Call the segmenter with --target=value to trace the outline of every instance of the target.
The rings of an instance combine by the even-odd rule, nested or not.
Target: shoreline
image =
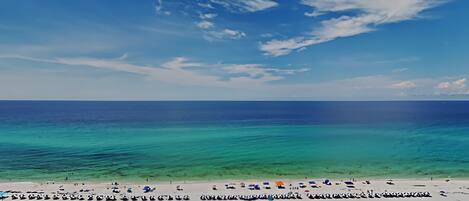
[[[384,180],[414,181],[442,181],[446,180],[455,181],[469,181],[469,176],[467,177],[321,177],[323,178],[313,177],[314,178],[306,177],[301,178],[297,177],[293,178],[284,177],[258,178],[231,178],[221,179],[217,178],[211,179],[195,179],[191,178],[186,180],[182,179],[176,179],[172,180],[164,179],[151,179],[147,181],[144,179],[135,180],[133,179],[103,179],[91,180],[87,179],[81,180],[75,180],[71,179],[67,180],[62,179],[60,180],[52,180],[54,179],[46,180],[4,180],[0,179],[0,183],[41,183],[52,182],[68,184],[71,183],[80,183],[99,184],[115,182],[130,184],[153,183],[198,183],[219,182],[238,181],[236,182],[246,181],[275,180],[293,181],[304,180],[322,180],[327,179],[339,181],[352,180],[364,181],[365,180],[373,180],[377,181]]]

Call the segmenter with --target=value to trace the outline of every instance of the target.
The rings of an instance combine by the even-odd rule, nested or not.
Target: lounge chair
[[[311,188],[318,188],[318,187],[315,181],[310,181],[308,182]]]
[[[302,182],[300,182],[299,185],[300,188],[306,188],[306,185]]]
[[[263,185],[265,189],[271,189],[270,184],[269,182],[264,182]]]

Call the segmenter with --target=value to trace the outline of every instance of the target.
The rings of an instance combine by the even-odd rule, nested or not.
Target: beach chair
[[[309,181],[308,183],[311,188],[318,188],[318,187],[315,181]]]
[[[350,181],[343,182],[347,185],[345,186],[349,188],[354,188],[354,183]]]
[[[299,188],[306,188],[306,185],[302,182],[297,183],[299,184]]]
[[[265,189],[271,189],[270,184],[270,183],[266,181],[267,182],[263,182],[263,185]]]

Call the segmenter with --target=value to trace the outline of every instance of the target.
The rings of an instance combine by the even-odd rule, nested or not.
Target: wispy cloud
[[[184,70],[184,68],[191,67],[201,67],[205,64],[199,63],[189,62],[187,58],[181,57],[177,57],[173,59],[160,65],[164,68],[175,70]]]
[[[447,81],[439,83],[437,87],[438,89],[451,90],[456,90],[465,88],[466,86],[465,81],[466,83],[466,78],[461,78],[463,79],[460,79],[452,81]]]
[[[313,30],[308,34],[284,40],[272,40],[261,44],[259,48],[267,55],[276,56],[280,56],[288,54],[295,50],[299,50],[306,47],[317,44],[326,42],[343,37],[348,37],[369,32],[374,31],[378,25],[398,22],[417,18],[419,13],[425,10],[433,7],[441,3],[441,1],[433,0],[393,0],[395,1],[384,0],[303,0],[302,4],[312,7],[314,11],[308,15],[312,16],[324,13],[335,13],[339,14],[345,11],[354,11],[354,15],[345,14],[338,17],[331,18],[320,22],[320,27]]]
[[[269,0],[238,1],[237,1],[225,0],[208,0],[195,4],[188,3],[183,6],[179,4],[174,4],[173,7],[176,6],[183,10],[184,16],[197,19],[194,22],[196,28],[202,30],[203,38],[209,41],[219,41],[229,39],[240,39],[246,37],[246,33],[226,25],[217,26],[218,9],[212,5],[218,5],[231,11],[243,12],[254,12],[272,7],[277,5],[276,2]],[[157,0],[157,8],[161,13],[163,0]],[[166,33],[168,31],[156,29],[155,31]]]
[[[216,25],[212,22],[207,20],[209,20],[214,18],[218,15],[215,13],[201,13],[200,12],[199,17],[201,20],[201,21],[196,23],[196,26],[201,29],[209,29],[214,27]]]
[[[401,82],[400,82],[390,85],[390,88],[393,89],[408,89],[417,87],[417,85],[412,81],[403,81]]]
[[[155,3],[155,10],[157,14],[168,15],[172,14],[170,13],[172,12],[163,9],[163,0],[156,0]]]
[[[199,14],[199,18],[204,19],[212,19],[218,16],[216,13],[206,13],[202,14],[203,13]]]
[[[410,70],[407,68],[396,68],[398,69],[393,69],[392,72],[395,73],[399,73],[404,72]]]
[[[242,64],[240,65],[230,65],[224,68],[228,73],[242,75],[246,75],[251,78],[261,78],[265,81],[271,81],[284,79],[282,75],[290,75],[297,74],[297,73],[309,71],[309,69],[307,68],[295,69],[286,69],[270,68],[266,68],[261,65],[255,64]]]
[[[277,2],[270,0],[210,0],[212,3],[220,5],[226,8],[231,11],[238,12],[255,12],[265,10],[274,7],[275,7],[279,4]]]
[[[86,57],[64,58],[47,59],[16,55],[0,55],[0,58],[7,59],[15,59],[26,60],[36,62],[52,63],[70,66],[83,66],[141,75],[151,80],[155,80],[167,83],[182,85],[187,85],[223,87],[234,88],[258,85],[264,85],[269,82],[284,79],[286,75],[292,75],[301,72],[307,71],[309,69],[286,69],[270,68],[260,64],[211,64],[194,62],[190,62],[187,58],[181,57],[174,58],[158,66],[140,65],[129,63],[124,60],[128,57],[125,55],[115,59],[85,58]],[[216,75],[204,73],[204,69],[222,69],[221,75]],[[197,67],[200,70],[192,70]]]
[[[163,4],[162,0],[156,0],[155,3],[155,8],[156,12],[161,12],[162,8],[163,8]]]
[[[260,37],[265,38],[270,38],[274,36],[272,33],[264,33],[260,35]]]
[[[212,6],[209,2],[205,3],[199,3],[201,2],[197,3],[197,5],[203,8],[211,9],[215,9],[216,8]]]
[[[447,81],[441,82],[435,87],[439,90],[437,93],[438,94],[447,94],[452,95],[465,94],[469,94],[469,90],[466,86],[466,78],[462,78],[451,81]]]
[[[214,24],[211,22],[207,21],[204,20],[204,21],[199,22],[195,25],[198,27],[202,29],[208,29],[214,27]]]
[[[422,60],[418,57],[413,56],[411,57],[406,57],[393,59],[383,60],[376,61],[373,63],[380,64],[389,64],[406,63],[419,61]]]
[[[264,54],[272,56],[279,56],[286,55],[290,53],[294,50],[300,50],[305,47],[323,42],[325,42],[324,40],[314,39],[308,39],[304,37],[296,37],[298,38],[293,38],[285,40],[278,40],[276,39],[263,43],[260,44],[259,49],[264,52]]]
[[[247,35],[243,32],[238,30],[228,29],[222,29],[224,30],[216,31],[210,31],[206,33],[204,37],[208,40],[210,41],[226,39],[239,39],[244,37]]]
[[[124,60],[128,58],[128,53],[124,53],[124,54],[117,58],[117,60]]]
[[[275,82],[285,79],[289,76],[300,74],[310,70],[306,68],[294,69],[276,68],[258,64],[232,64],[195,62],[185,57],[177,57],[155,66],[135,64],[128,61],[126,56],[111,59],[78,57],[70,58],[55,58],[51,59],[30,57],[19,55],[0,55],[0,59],[17,59],[38,62],[58,64],[68,67],[84,67],[108,70],[110,72],[123,72],[140,76],[149,82],[154,81],[161,84],[167,84],[171,86],[192,87],[207,87],[224,89],[228,91],[252,94],[251,99],[255,99],[260,97],[270,99],[342,100],[351,99],[371,100],[376,99],[403,98],[438,98],[444,96],[465,95],[469,94],[469,90],[467,86],[465,77],[457,79],[446,77],[425,78],[410,80],[398,80],[392,76],[380,75],[372,75],[325,81],[316,83],[295,83]],[[218,94],[213,94],[216,98]]]
[[[323,12],[315,11],[311,12],[305,12],[304,15],[308,17],[315,17],[325,14]]]

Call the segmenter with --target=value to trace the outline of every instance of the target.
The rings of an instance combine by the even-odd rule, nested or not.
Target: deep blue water
[[[0,121],[10,123],[120,123],[157,124],[161,125],[182,124],[242,124],[246,123],[259,124],[283,123],[294,124],[314,124],[383,123],[405,122],[418,123],[469,123],[469,102],[457,101],[422,101],[356,102],[277,102],[255,101],[250,102],[228,101],[197,101],[193,102],[179,101],[157,102],[87,101],[0,101]]]

